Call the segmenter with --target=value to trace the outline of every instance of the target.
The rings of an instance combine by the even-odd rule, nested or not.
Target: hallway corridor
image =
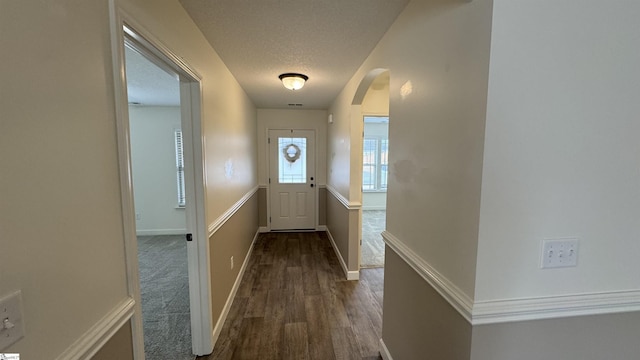
[[[379,340],[381,336],[383,283],[384,269],[362,269],[360,281],[346,281],[340,265],[326,234],[322,232],[306,232],[302,233],[275,233],[261,234],[257,240],[247,268],[213,353],[207,357],[197,358],[202,360],[239,359],[316,359],[321,360],[340,359],[381,359],[379,352]]]

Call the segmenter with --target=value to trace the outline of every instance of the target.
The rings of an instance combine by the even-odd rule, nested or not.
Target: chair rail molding
[[[472,325],[479,325],[545,319],[592,315],[632,312],[640,311],[640,289],[588,293],[524,298],[474,301],[454,284],[423,259],[396,237],[386,230],[382,234],[385,244],[395,252],[411,267]]]
[[[86,332],[61,354],[55,360],[73,360],[88,359],[95,355],[133,316],[135,301],[131,296],[122,301]]]
[[[336,190],[335,188],[330,185],[326,185],[326,189],[346,208],[349,210],[356,210],[361,208],[362,206],[361,202],[356,202],[350,201]]]
[[[387,231],[383,231],[382,236],[386,244],[395,252],[429,284],[455,309],[470,323],[472,319],[472,313],[473,303],[472,299],[453,283],[448,279],[442,275],[432,266],[412,250],[396,237]]]
[[[255,186],[233,205],[228,209],[224,213],[208,226],[208,235],[210,239],[240,208],[259,190],[259,186]]]

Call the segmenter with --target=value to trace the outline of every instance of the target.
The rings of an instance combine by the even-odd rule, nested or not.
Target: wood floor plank
[[[362,356],[370,356],[377,355],[379,350],[379,341],[381,334],[376,331],[371,330],[381,328],[382,320],[376,318],[372,319],[372,316],[367,308],[376,305],[371,301],[372,297],[368,294],[368,289],[364,283],[358,283],[350,281],[342,281],[337,284],[338,292],[338,300],[342,301],[351,324],[351,327],[356,337]]]
[[[283,354],[285,342],[284,335],[284,325],[282,321],[273,322],[265,320],[261,342],[260,360],[280,360],[283,358]]]
[[[333,360],[346,359],[368,360],[379,359],[379,339],[381,335],[382,299],[384,269],[361,269],[361,281],[346,281],[340,263],[325,232],[305,233],[277,233],[261,234],[257,240],[242,281],[222,330],[211,355],[198,358],[203,360],[258,359],[262,360],[301,359]]]
[[[261,291],[253,291],[249,298],[244,316],[245,318],[256,317],[265,317],[265,307],[266,307],[268,291],[263,290]]]
[[[261,345],[262,349],[261,353],[264,360],[278,360],[282,359],[282,354],[284,342],[284,322],[286,307],[286,290],[282,289],[273,289],[268,292],[265,308],[265,324],[262,343]]]
[[[247,265],[243,278],[240,284],[236,293],[236,297],[247,297],[251,294],[257,274],[257,266],[260,262],[262,255],[258,254],[254,254],[251,258]]]
[[[305,307],[308,326],[309,356],[311,360],[330,360],[335,359],[333,348],[329,321],[322,297],[317,295],[315,296],[305,296]]]
[[[244,318],[242,322],[242,327],[239,335],[237,344],[232,359],[235,360],[249,360],[260,359],[261,355],[261,345],[264,321],[264,318]]]
[[[351,327],[351,321],[350,321],[343,303],[338,297],[334,291],[322,294],[325,308],[330,309],[328,312],[328,316],[330,323],[331,328]]]
[[[301,261],[303,282],[304,292],[305,295],[317,295],[321,293],[320,286],[316,269],[315,260],[316,255],[312,254],[301,254]]]
[[[308,254],[312,254],[312,243],[316,242],[316,240],[314,236],[305,236],[301,238],[299,243],[300,253],[302,255]]]
[[[300,322],[298,323],[289,323],[284,325],[284,344],[283,359],[288,360],[305,360],[309,359],[308,345],[307,322]]]
[[[287,290],[285,318],[285,323],[294,323],[306,321],[306,317],[304,305],[304,289],[302,277],[302,267],[287,267],[287,275],[285,280],[287,284]]]
[[[227,319],[224,324],[220,334],[210,358],[222,360],[232,359],[234,351],[236,347],[239,338],[243,320],[243,315],[246,310],[246,305],[249,299],[236,297],[234,300],[229,312]]]
[[[269,291],[271,284],[271,279],[269,275],[274,267],[274,264],[258,264],[256,273],[252,288],[252,293],[258,291],[258,292],[265,291]]]
[[[300,243],[299,245],[300,240],[296,237],[289,237],[287,240],[287,266],[292,267],[297,267],[301,266],[300,259]]]
[[[334,352],[336,360],[353,360],[362,358],[357,342],[355,340],[355,335],[350,327],[346,327],[342,328],[336,328],[332,329],[331,334]]]

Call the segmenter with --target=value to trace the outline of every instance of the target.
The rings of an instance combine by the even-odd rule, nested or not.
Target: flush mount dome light
[[[298,90],[302,88],[307,80],[308,80],[308,76],[302,74],[294,73],[287,73],[279,75],[279,78],[282,82],[285,88],[292,90]]]

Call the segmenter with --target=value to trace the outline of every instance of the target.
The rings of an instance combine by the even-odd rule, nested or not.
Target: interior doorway
[[[179,126],[172,130],[170,143],[174,146],[168,162],[172,163],[177,194],[173,211],[184,213],[184,225],[173,243],[186,246],[187,294],[173,299],[188,304],[191,338],[189,358],[193,359],[195,355],[210,354],[213,348],[213,330],[211,307],[208,242],[205,207],[204,169],[201,121],[201,95],[200,76],[194,71],[181,58],[165,47],[149,33],[142,31],[135,21],[110,2],[112,21],[112,41],[117,123],[117,135],[119,156],[124,234],[127,268],[127,283],[130,296],[136,301],[131,323],[135,358],[145,358],[144,331],[142,315],[140,276],[141,265],[138,259],[138,246],[136,218],[142,219],[144,214],[135,212],[134,199],[131,142],[131,131],[127,90],[125,47],[134,51],[159,68],[178,82],[179,106]],[[177,163],[178,133],[182,144],[182,164]],[[176,289],[169,289],[166,294],[170,296],[176,295]],[[179,358],[164,354],[157,358]],[[179,186],[181,176],[183,188]]]
[[[169,358],[179,360],[193,360],[191,332],[186,234],[184,166],[181,122],[179,77],[174,73],[163,70],[138,51],[134,43],[125,38],[125,58],[129,112],[131,160],[136,220],[136,228],[145,356],[146,360],[159,360]]]

